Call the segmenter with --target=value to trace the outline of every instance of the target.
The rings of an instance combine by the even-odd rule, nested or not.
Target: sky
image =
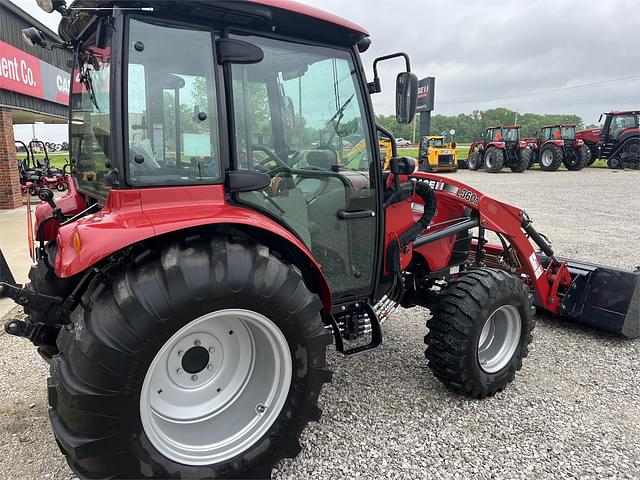
[[[578,114],[586,124],[596,123],[602,111],[640,108],[640,0],[504,0],[299,0],[346,18],[366,28],[371,35],[372,45],[362,58],[369,75],[375,57],[399,51],[407,52],[412,60],[412,69],[420,78],[436,76],[435,114],[453,115],[497,107],[506,107],[521,112]],[[394,109],[394,80],[403,63],[398,60],[381,65],[383,92],[373,96],[376,113],[391,114]],[[55,30],[60,16],[42,13],[33,0],[11,0]],[[38,133],[50,127],[38,126]]]

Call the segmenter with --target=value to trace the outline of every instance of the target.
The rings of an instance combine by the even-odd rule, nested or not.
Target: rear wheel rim
[[[265,316],[249,310],[229,309],[211,313],[194,320],[175,333],[161,348],[150,365],[144,380],[140,400],[140,411],[143,428],[152,445],[164,456],[178,463],[189,465],[210,465],[228,460],[246,451],[264,436],[276,420],[286,401],[292,379],[292,360],[287,340],[279,328]]]
[[[493,168],[494,164],[493,157],[493,152],[489,152],[486,156],[486,158],[485,159],[487,168]]]
[[[478,350],[477,355],[479,364],[483,371],[490,374],[495,373],[503,369],[511,360],[517,349],[520,339],[522,329],[520,312],[513,305],[504,305],[492,313],[485,322],[481,331],[478,342]]]
[[[549,150],[544,150],[546,151],[542,152],[541,159],[542,166],[549,167],[552,165],[553,161],[553,153]]]

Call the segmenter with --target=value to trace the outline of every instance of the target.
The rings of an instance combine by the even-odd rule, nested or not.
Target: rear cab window
[[[214,64],[213,36],[211,31],[190,26],[152,24],[132,18],[129,23],[127,86],[128,183],[135,186],[155,186],[185,184],[208,184],[221,182],[221,173]]]

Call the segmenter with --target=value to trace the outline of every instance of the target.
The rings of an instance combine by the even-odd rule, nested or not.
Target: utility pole
[[[415,144],[416,142],[416,137],[417,119],[417,115],[418,117],[417,113],[414,117],[413,124],[413,131],[412,144]]]

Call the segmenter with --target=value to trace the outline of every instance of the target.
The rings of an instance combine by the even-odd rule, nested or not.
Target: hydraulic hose
[[[397,273],[399,273],[400,267],[400,250],[416,240],[419,234],[427,228],[435,215],[437,208],[437,204],[435,195],[433,191],[426,183],[418,182],[409,182],[401,186],[400,190],[394,191],[385,204],[385,208],[408,198],[415,193],[424,201],[424,210],[420,219],[412,226],[398,236],[397,240],[389,246],[387,256],[387,264]]]

